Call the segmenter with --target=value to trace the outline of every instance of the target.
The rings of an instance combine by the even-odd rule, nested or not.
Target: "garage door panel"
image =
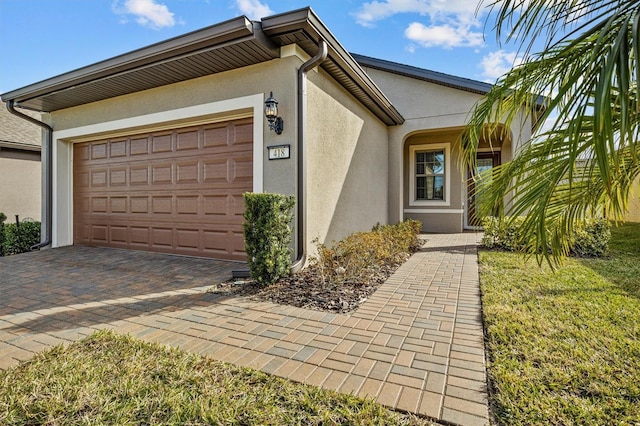
[[[201,162],[198,160],[191,160],[189,161],[182,161],[176,163],[176,184],[180,185],[191,184],[196,184],[200,183],[200,179],[201,175],[200,166]]]
[[[90,153],[90,159],[94,160],[105,159],[107,158],[107,153],[108,143],[106,142],[101,142],[97,143],[91,144]]]
[[[164,153],[173,151],[172,142],[172,134],[166,134],[164,135],[156,135],[152,136],[151,145],[152,149],[152,153]]]
[[[90,172],[90,187],[107,187],[107,181],[108,169],[98,169]]]
[[[127,155],[126,148],[127,144],[125,139],[121,141],[112,141],[109,145],[109,157],[111,158],[126,157]]]
[[[234,145],[238,146],[243,144],[246,145],[253,145],[253,127],[252,123],[245,123],[234,126],[235,135],[234,136]]]
[[[74,150],[74,243],[79,244],[97,245],[230,259],[245,260],[242,226],[244,207],[243,193],[253,189],[252,141],[244,140],[252,136],[252,120],[238,120],[233,122],[168,131],[158,133],[76,144]]]
[[[132,138],[129,140],[130,150],[130,155],[133,156],[148,155],[149,151],[149,144],[148,137],[140,137],[136,138]]]
[[[196,130],[189,131],[181,131],[177,133],[176,138],[176,149],[179,151],[185,151],[189,150],[197,152],[199,148],[199,132]]]

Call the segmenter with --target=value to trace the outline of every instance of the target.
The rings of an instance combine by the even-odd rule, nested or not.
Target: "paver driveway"
[[[180,347],[218,359],[326,388],[373,398],[387,406],[424,415],[453,424],[468,425],[488,424],[486,380],[476,248],[477,234],[427,235],[428,243],[406,263],[362,306],[353,314],[333,314],[255,301],[247,298],[229,298],[205,292],[211,285],[229,278],[237,263],[98,248],[70,247],[0,258],[0,368],[8,368],[48,346],[76,339],[102,328],[111,328],[147,340]]]

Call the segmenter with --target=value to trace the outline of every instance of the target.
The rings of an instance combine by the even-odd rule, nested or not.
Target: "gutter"
[[[45,147],[44,151],[45,159],[45,196],[44,200],[45,204],[43,225],[44,223],[44,231],[41,230],[41,242],[31,247],[31,250],[36,250],[51,245],[52,239],[52,195],[53,191],[52,160],[52,154],[53,128],[45,123],[16,110],[14,106],[14,101],[13,99],[6,102],[6,107],[10,113],[39,126],[45,129]]]
[[[315,56],[305,63],[298,69],[297,88],[297,187],[297,257],[291,268],[292,273],[297,272],[303,268],[306,262],[306,204],[305,199],[306,187],[304,145],[305,138],[304,127],[306,115],[306,94],[307,72],[314,68],[326,59],[328,54],[328,48],[327,44],[324,40],[320,40],[319,49]]]

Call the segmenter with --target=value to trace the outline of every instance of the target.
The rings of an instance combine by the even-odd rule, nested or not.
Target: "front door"
[[[475,171],[469,171],[469,181],[467,194],[468,202],[468,208],[467,212],[468,216],[468,227],[478,227],[482,226],[482,217],[478,217],[476,213],[476,207],[482,202],[476,189],[482,186],[491,184],[491,173],[482,174],[487,170],[491,170],[500,164],[500,152],[491,152],[481,153],[483,152],[477,154],[477,167]],[[481,174],[483,178],[478,178]]]

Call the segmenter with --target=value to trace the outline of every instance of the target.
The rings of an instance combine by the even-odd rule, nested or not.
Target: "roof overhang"
[[[41,146],[33,144],[29,144],[16,142],[6,141],[0,140],[0,150],[4,149],[2,148],[23,151],[30,151],[41,152]]]
[[[388,126],[404,123],[404,119],[383,93],[353,58],[341,45],[309,7],[294,11],[265,18],[261,21],[254,22],[243,16],[140,49],[91,65],[3,94],[3,102],[13,100],[16,106],[37,111],[50,112],[141,91],[272,60],[280,57],[280,47],[295,43],[311,56],[315,55],[320,40],[325,40],[329,47],[329,56],[320,66]]]
[[[492,86],[491,84],[425,69],[366,56],[355,54],[351,56],[362,66],[425,81],[436,84],[474,93],[482,95],[488,93]]]

